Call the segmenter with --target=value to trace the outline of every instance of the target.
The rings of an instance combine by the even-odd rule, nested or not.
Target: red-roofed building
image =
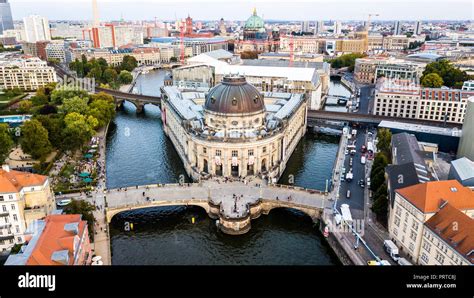
[[[420,255],[421,245],[426,223],[434,217],[448,204],[453,208],[464,214],[469,218],[474,217],[474,192],[469,188],[463,186],[456,180],[449,180],[447,181],[435,181],[422,183],[396,190],[395,193],[394,205],[389,214],[388,228],[391,239],[395,242],[402,252],[406,253],[413,262],[418,262]]]
[[[33,226],[33,234],[27,238],[27,244],[22,247],[20,253],[10,256],[4,265],[91,265],[92,254],[87,225],[87,222],[81,219],[81,215],[49,215],[43,220],[36,221]]]
[[[463,212],[448,203],[438,212],[426,222],[421,245],[422,246],[418,263],[425,265],[474,265],[474,219],[468,216]]]
[[[24,234],[27,227],[33,220],[43,218],[55,210],[55,204],[54,197],[51,191],[48,177],[30,173],[10,170],[8,166],[2,166],[0,173],[0,253],[6,253],[16,244],[20,244],[24,242]]]

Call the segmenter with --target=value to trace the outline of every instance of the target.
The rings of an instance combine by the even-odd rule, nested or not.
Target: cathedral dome
[[[262,18],[258,16],[255,9],[254,8],[253,14],[246,22],[244,28],[244,29],[251,30],[257,30],[263,28],[264,28],[264,22]]]
[[[246,82],[245,76],[225,76],[222,82],[210,90],[206,97],[204,109],[210,112],[221,114],[251,114],[265,112],[265,106],[262,94],[252,85]]]

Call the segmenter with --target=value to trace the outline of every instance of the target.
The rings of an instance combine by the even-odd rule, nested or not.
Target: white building
[[[225,53],[233,55],[225,51],[221,50],[196,56],[187,60],[188,66],[181,67],[173,70],[173,80],[175,85],[181,88],[190,87],[211,87],[218,83],[228,74],[239,74],[245,76],[248,82],[264,92],[280,92],[306,94],[308,101],[308,107],[311,109],[321,109],[322,103],[323,83],[319,71],[324,72],[329,72],[329,67],[325,67],[325,63],[319,63],[321,69],[311,66],[311,63],[302,62],[294,63],[294,67],[288,67],[288,61],[255,60],[235,61],[227,62],[219,59],[219,55]]]
[[[51,34],[48,19],[44,17],[36,15],[31,15],[23,19],[24,25],[25,37],[25,41],[28,42],[47,41],[51,40]]]
[[[271,182],[276,182],[285,169],[287,162],[299,141],[306,133],[306,98],[301,94],[260,92],[242,76],[225,76],[221,83],[210,89],[208,93],[196,92],[180,92],[176,86],[163,87],[162,115],[164,130],[171,140],[183,162],[188,175],[196,181],[209,175],[228,177],[247,177],[258,176]]]
[[[10,170],[8,166],[3,166],[0,170],[0,253],[6,253],[16,244],[22,244],[25,240],[25,230],[32,221],[46,216],[54,211],[56,207],[54,197],[51,191],[48,177],[29,173]]]
[[[57,78],[56,73],[53,67],[48,66],[46,62],[36,57],[29,57],[16,54],[8,54],[0,57],[0,90],[7,89],[19,88],[23,90],[33,91],[50,83],[56,82]]]
[[[393,36],[394,35],[400,35],[401,33],[401,28],[402,30],[401,26],[400,21],[395,21],[394,26]]]
[[[333,33],[336,35],[340,35],[342,32],[342,25],[341,21],[335,21],[333,29]]]
[[[457,180],[449,180],[447,181],[436,181],[423,183],[396,190],[395,200],[389,211],[388,230],[391,238],[404,254],[407,254],[410,259],[415,263],[430,264],[430,259],[425,251],[428,251],[427,244],[435,236],[429,236],[430,231],[426,232],[425,222],[436,232],[441,232],[436,230],[439,220],[432,219],[447,204],[450,205],[472,219],[474,215],[474,192],[468,188],[463,186]],[[447,254],[447,246],[441,246],[437,240],[436,247]],[[458,233],[465,233],[469,231],[464,229]],[[441,263],[441,257],[437,257],[438,261]],[[472,234],[472,224],[471,222],[470,230]],[[472,253],[473,246],[468,253]],[[442,212],[441,217],[445,217]],[[461,230],[462,225],[458,226]]]
[[[46,47],[46,55],[48,60],[51,59],[56,59],[60,61],[61,63],[65,62],[66,58],[66,48],[65,50],[66,45],[64,41],[62,40],[53,40],[52,42],[47,44]]]
[[[392,117],[411,118],[427,120],[462,124],[466,112],[467,100],[470,96],[474,96],[474,92],[456,89],[442,88],[424,88],[410,81],[379,79],[375,92],[373,114]]]

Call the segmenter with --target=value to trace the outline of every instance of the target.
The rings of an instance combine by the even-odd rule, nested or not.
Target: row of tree
[[[25,112],[34,114],[32,119],[24,123],[20,128],[21,135],[18,140],[24,152],[36,159],[42,160],[54,149],[66,151],[78,149],[89,141],[98,128],[105,126],[115,115],[115,106],[113,97],[104,93],[89,95],[86,91],[67,89],[54,89],[54,84],[38,90],[35,96],[30,99],[21,102],[21,106],[29,110]],[[0,163],[4,161],[13,145],[15,138],[3,125],[0,129]]]
[[[373,192],[373,201],[372,210],[376,215],[378,220],[385,224],[387,223],[388,203],[388,191],[385,179],[385,170],[390,161],[391,155],[391,141],[392,135],[389,129],[379,129],[377,136],[377,151],[371,171],[371,183],[370,188]]]
[[[108,85],[114,89],[118,89],[121,84],[129,84],[133,81],[133,77],[130,72],[134,70],[138,66],[138,62],[133,56],[125,55],[120,65],[115,67],[109,66],[106,60],[102,58],[96,59],[92,59],[88,61],[86,56],[82,55],[81,60],[77,59],[69,64],[70,69],[76,71],[77,75],[82,78],[86,77],[95,79],[99,83]]]
[[[438,88],[444,86],[460,89],[465,81],[472,79],[474,79],[474,76],[470,76],[465,72],[456,67],[450,62],[446,60],[440,60],[442,61],[433,62],[427,65],[425,69],[421,78],[421,85],[425,87]]]
[[[359,58],[362,58],[366,56],[365,54],[353,53],[349,54],[345,54],[338,57],[330,60],[328,61],[331,65],[331,67],[337,69],[345,67],[349,67],[348,68],[349,71],[353,71],[355,66],[355,60]]]

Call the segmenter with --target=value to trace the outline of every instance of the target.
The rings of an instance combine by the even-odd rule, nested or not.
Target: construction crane
[[[375,16],[379,16],[379,14],[368,14],[368,20],[366,26],[365,31],[369,32],[370,28],[371,21],[371,17]]]

